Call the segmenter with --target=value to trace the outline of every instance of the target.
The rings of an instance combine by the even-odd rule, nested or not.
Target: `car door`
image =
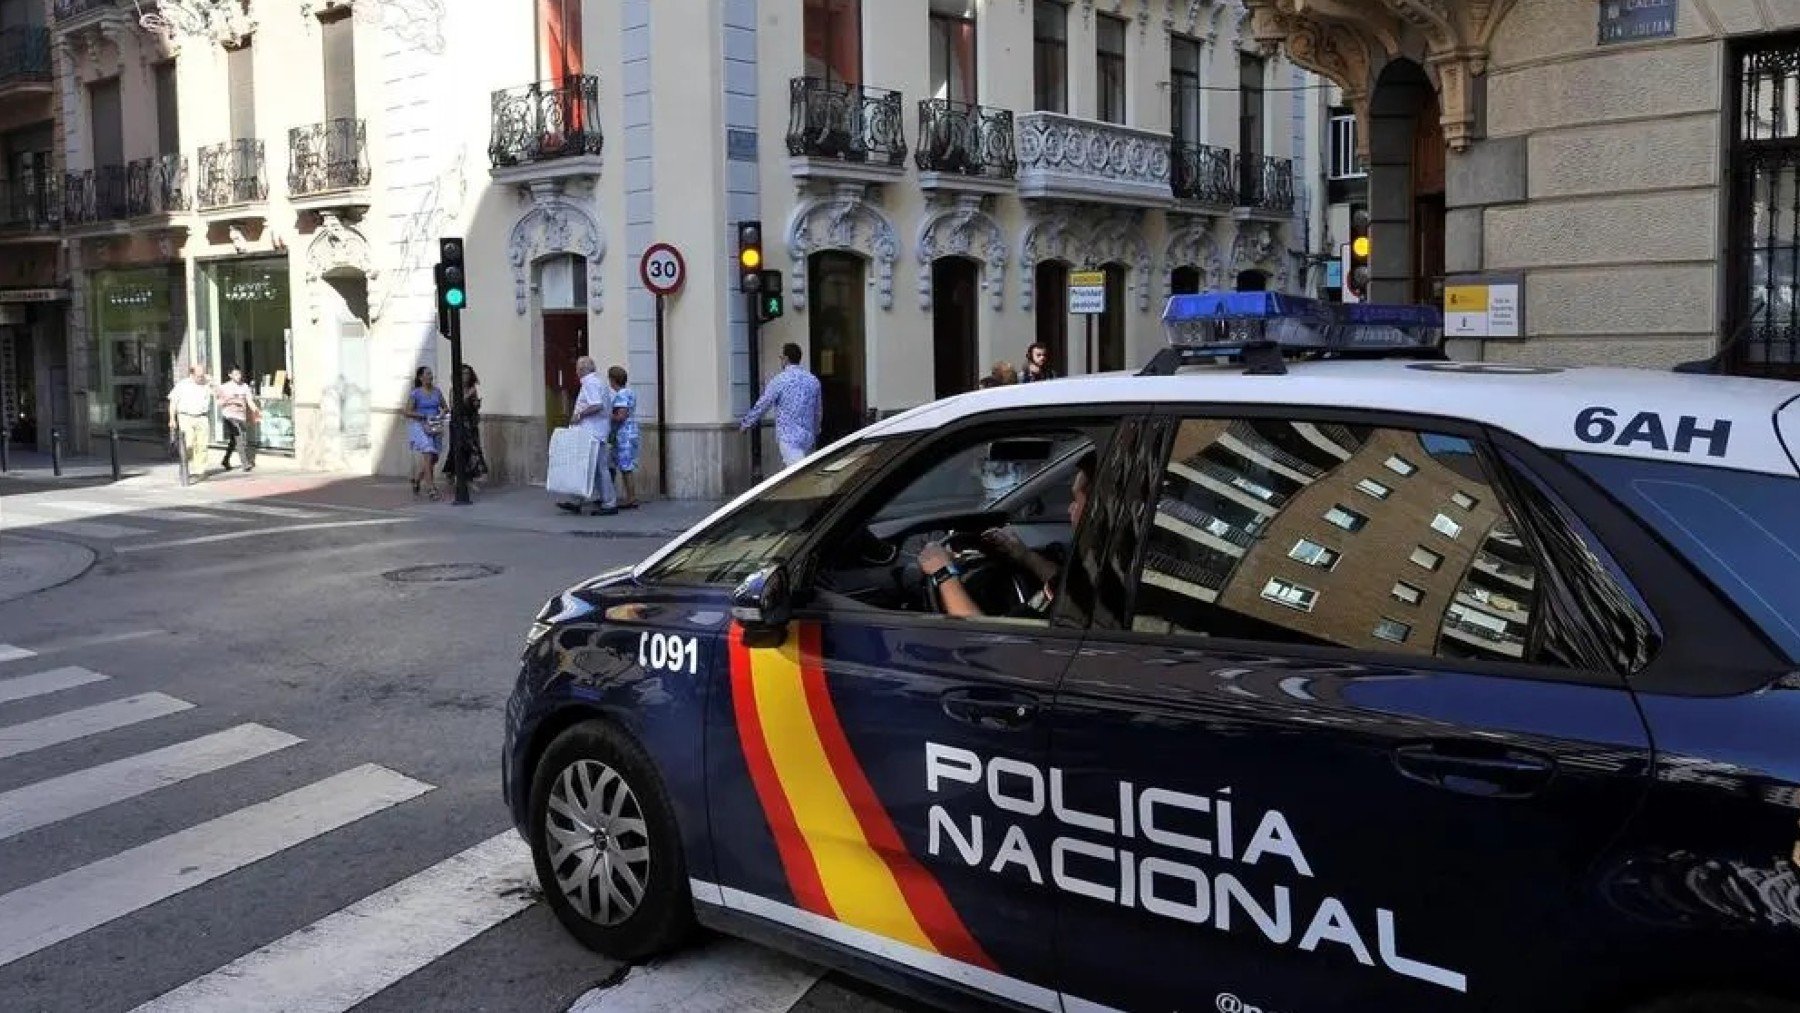
[[[1127,601],[1095,611],[1095,625],[1058,695],[1051,731],[1062,790],[1049,863],[1059,898],[1058,966],[1067,1009],[1093,1004],[1121,1010],[1556,1010],[1605,943],[1582,933],[1596,903],[1583,876],[1629,819],[1645,792],[1651,745],[1621,673],[1569,646],[1580,624],[1532,528],[1520,521],[1476,431],[1345,413],[1305,420],[1240,410],[1169,419],[1151,495],[1136,514],[1085,532],[1078,557],[1135,575]]]
[[[737,742],[714,741],[718,770],[742,757],[744,781],[713,780],[714,838],[731,821],[767,820],[774,844],[729,855],[720,841],[719,867],[750,886],[725,897],[740,910],[814,934],[880,963],[1036,1008],[1056,1008],[1050,927],[1055,911],[1044,858],[1032,849],[1047,827],[1048,715],[1054,691],[1080,642],[1081,630],[1040,617],[953,618],[843,593],[869,584],[867,572],[843,582],[828,577],[837,548],[853,543],[851,532],[894,529],[892,502],[931,519],[992,507],[997,489],[973,485],[972,499],[962,503],[943,468],[968,469],[971,448],[1021,432],[1075,434],[1099,451],[1112,422],[1037,414],[936,436],[910,452],[864,501],[847,507],[834,527],[819,534],[815,561],[795,567],[795,613],[779,643],[759,642],[740,627],[731,632],[730,722]],[[1044,464],[1073,474],[1078,461],[1059,443]],[[1029,518],[1041,540],[1046,518]],[[1073,542],[1073,523],[1065,519],[1063,541]]]

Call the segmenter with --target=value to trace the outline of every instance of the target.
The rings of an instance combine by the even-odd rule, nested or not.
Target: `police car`
[[[1070,1011],[1794,1013],[1800,996],[1800,384],[1669,372],[1464,364],[1443,358],[1440,319],[1428,308],[1330,308],[1271,293],[1177,296],[1164,314],[1171,344],[1146,371],[976,391],[886,419],[766,481],[633,568],[601,576],[552,599],[533,623],[507,716],[504,791],[555,914],[585,944],[624,960],[669,950],[699,925],[755,939],[942,1005]]]

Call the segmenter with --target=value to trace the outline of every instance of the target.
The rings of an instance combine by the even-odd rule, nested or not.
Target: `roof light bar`
[[[1239,357],[1251,373],[1284,374],[1283,358],[1288,355],[1368,357],[1442,358],[1443,316],[1432,306],[1359,303],[1338,305],[1276,292],[1212,292],[1170,297],[1162,319],[1168,347],[1143,372],[1169,374],[1184,364]]]

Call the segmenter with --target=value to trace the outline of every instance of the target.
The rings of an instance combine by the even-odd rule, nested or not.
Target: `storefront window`
[[[207,367],[215,382],[224,379],[232,368],[241,369],[246,383],[252,387],[263,409],[254,436],[259,448],[289,452],[294,450],[293,395],[289,269],[286,258],[258,258],[207,263],[201,266],[200,334],[208,343]],[[222,428],[215,418],[215,438],[223,439]]]
[[[95,382],[91,416],[96,425],[126,429],[159,428],[167,410],[167,394],[182,363],[178,363],[181,321],[185,313],[185,289],[178,269],[154,268],[95,272],[89,309],[91,330],[98,338],[92,350]]]

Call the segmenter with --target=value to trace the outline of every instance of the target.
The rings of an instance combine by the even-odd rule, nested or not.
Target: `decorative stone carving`
[[[387,286],[383,299],[384,303],[419,283],[420,274],[437,254],[437,237],[458,232],[455,223],[467,196],[467,180],[465,170],[468,160],[467,145],[458,145],[446,155],[439,173],[433,177],[401,229],[398,254],[391,275],[398,280]],[[373,306],[371,312],[378,315]]]
[[[534,191],[531,205],[514,226],[508,242],[508,260],[512,268],[515,285],[515,309],[520,316],[528,313],[531,275],[534,266],[548,256],[570,254],[585,258],[588,275],[588,302],[590,312],[599,314],[604,306],[604,277],[602,266],[606,251],[604,232],[597,217],[589,207],[548,191]]]
[[[952,204],[939,206],[927,214],[921,223],[917,246],[920,271],[918,286],[921,309],[930,313],[933,304],[931,266],[937,259],[948,256],[970,257],[984,263],[982,283],[987,290],[995,313],[1004,308],[1005,273],[1009,257],[1004,231],[985,209],[987,198],[977,194],[960,194]]]
[[[1142,212],[1112,212],[1100,221],[1092,230],[1088,251],[1088,265],[1095,266],[1111,263],[1122,263],[1132,268],[1127,280],[1127,288],[1135,292],[1140,312],[1148,312],[1150,305],[1154,262],[1151,249],[1143,234]]]
[[[1169,135],[1046,112],[1030,112],[1017,115],[1020,195],[1024,197],[1050,197],[1133,196],[1160,207],[1170,200],[1171,145]]]
[[[318,324],[322,316],[320,288],[327,277],[344,272],[354,272],[361,275],[372,287],[381,274],[374,264],[370,243],[360,231],[347,224],[336,214],[323,213],[321,225],[308,245],[305,260],[305,279],[312,323]],[[372,293],[369,299],[371,322],[375,320],[381,303]]]
[[[1232,261],[1235,270],[1263,269],[1274,265],[1281,248],[1281,243],[1277,228],[1271,224],[1245,223],[1240,226],[1233,242]]]
[[[441,55],[446,49],[444,26],[447,0],[379,0],[378,8],[380,25],[395,35],[408,45],[432,55]]]
[[[1022,237],[1020,262],[1021,272],[1021,311],[1032,313],[1034,302],[1035,272],[1037,265],[1045,261],[1060,261],[1077,266],[1089,263],[1091,258],[1091,231],[1071,209],[1055,207],[1043,211],[1028,224]]]
[[[144,29],[166,37],[209,39],[222,45],[235,46],[256,32],[258,22],[252,11],[250,0],[155,0],[155,10],[140,14],[140,24]]]
[[[797,313],[805,311],[806,299],[807,260],[812,253],[835,250],[857,253],[870,260],[875,270],[871,279],[877,290],[878,305],[885,310],[892,306],[893,272],[899,251],[896,229],[884,212],[868,200],[868,186],[853,182],[834,182],[829,192],[803,197],[790,216],[785,240],[792,266],[790,273],[790,304]]]
[[[1191,267],[1200,271],[1202,289],[1215,289],[1224,288],[1225,267],[1214,232],[1212,218],[1195,218],[1171,228],[1164,251],[1161,277],[1162,297],[1165,302],[1172,293],[1172,271],[1182,267]]]

